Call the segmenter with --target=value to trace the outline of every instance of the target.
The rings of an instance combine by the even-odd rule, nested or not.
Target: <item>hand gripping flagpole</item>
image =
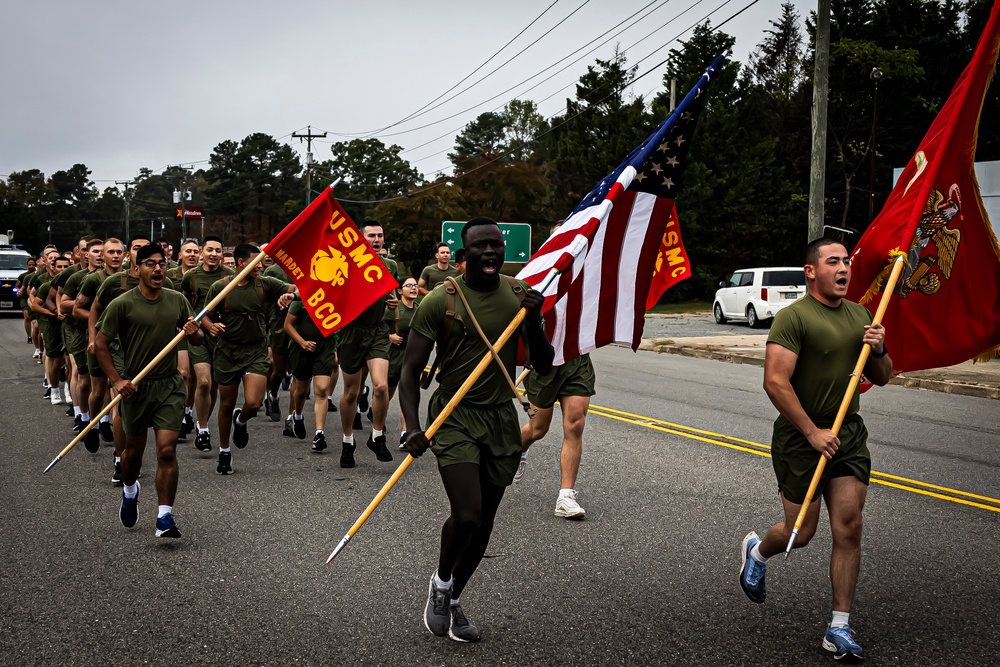
[[[845,418],[865,365],[872,347],[868,344],[864,344],[831,430],[834,435],[838,434]],[[816,491],[827,461],[826,457],[821,455],[817,466],[798,514],[785,551],[785,558],[787,558],[801,529],[813,497]],[[880,324],[906,260],[905,254],[900,253],[896,257],[891,273],[883,289],[883,294],[871,324]]]
[[[339,554],[372,514],[415,459],[407,453],[407,456],[362,513],[326,560],[327,565]],[[423,432],[429,441],[486,369],[493,361],[493,353],[488,351],[431,425]],[[580,235],[569,246],[539,285],[537,291],[544,293],[555,279],[569,268],[574,258],[585,250],[588,242],[586,236]],[[517,330],[525,318],[526,310],[522,307],[492,347],[498,354],[509,339]],[[526,371],[519,380],[524,378]]]
[[[202,318],[216,307],[236,285],[249,276],[252,271],[264,260],[265,253],[261,252],[238,274],[224,286],[221,292],[193,318],[199,325]],[[94,416],[78,434],[52,461],[44,470],[43,474],[48,472],[52,468],[70,452],[104,416],[108,414],[122,399],[121,394],[116,394],[109,403],[98,415]],[[130,381],[134,384],[138,384],[173,348],[177,346],[186,335],[183,329]]]

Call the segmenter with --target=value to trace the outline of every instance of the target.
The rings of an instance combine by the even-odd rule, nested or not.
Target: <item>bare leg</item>
[[[389,401],[388,384],[388,359],[369,359],[368,366],[372,383],[372,421],[373,429],[380,431],[384,430]]]
[[[179,431],[155,431],[157,466],[155,481],[159,505],[174,505],[178,481],[178,466],[176,458],[176,443],[179,435]]]
[[[860,569],[862,526],[862,512],[867,493],[867,486],[857,478],[851,476],[833,478],[828,483],[824,495],[830,517],[833,542],[830,569],[834,611],[850,612],[854,597]]]
[[[314,403],[315,423],[316,431],[323,431],[328,412],[328,402],[327,400],[331,386],[331,376],[318,375],[313,377],[313,387]]]
[[[218,421],[220,449],[228,449],[230,446],[230,436],[232,425],[232,414],[235,407],[238,396],[240,385],[238,383],[230,385],[219,385],[219,409],[217,417]]]
[[[359,371],[352,374],[342,373],[344,387],[340,402],[340,416],[344,437],[350,437],[353,433],[353,424],[355,412],[357,406],[362,380],[362,373]]]
[[[587,412],[589,408],[590,398],[578,396],[560,397],[564,435],[560,455],[561,489],[574,489],[582,456],[582,436]]]
[[[196,388],[194,396],[194,404],[198,422],[201,428],[207,428],[211,415],[213,401],[211,370],[211,365],[207,363],[195,363],[194,368],[196,383]]]
[[[770,528],[759,545],[760,554],[766,559],[783,552],[786,548],[801,506],[791,502],[782,497],[785,520],[776,524]],[[815,534],[820,512],[820,499],[816,498],[812,503],[806,515],[802,528],[796,538],[793,548],[800,548],[806,546]]]
[[[553,407],[545,408],[538,408],[530,404],[530,412],[535,415],[530,418],[529,422],[521,427],[521,436],[522,452],[527,452],[531,445],[544,437],[547,433],[550,427],[554,409]]]

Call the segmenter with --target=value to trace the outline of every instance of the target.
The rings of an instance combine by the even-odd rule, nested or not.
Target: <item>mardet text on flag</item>
[[[888,197],[887,203],[860,240],[852,255],[852,277],[847,297],[865,304],[874,311],[896,255],[906,255],[906,264],[882,322],[886,330],[886,342],[896,373],[957,364],[975,357],[988,360],[1000,351],[1000,249],[984,208],[973,169],[982,102],[995,70],[1000,39],[1000,1],[995,3],[981,39],[969,63]]]
[[[538,285],[569,244],[582,235],[589,241],[585,255],[574,262],[571,269],[546,291],[546,325],[555,350],[555,364],[560,364],[601,346],[616,342],[629,344],[635,351],[641,340],[645,312],[662,244],[674,238],[666,233],[697,118],[703,106],[710,80],[724,60],[724,55],[717,58],[694,87],[664,122],[587,196],[517,275],[531,285]],[[669,249],[660,261],[676,268],[687,256]]]
[[[268,244],[265,250],[295,282],[307,310],[321,332],[328,336],[349,323],[378,299],[397,287],[398,283],[335,198],[330,187],[318,197]]]

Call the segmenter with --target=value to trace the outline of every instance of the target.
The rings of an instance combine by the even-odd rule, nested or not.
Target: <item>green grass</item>
[[[705,301],[688,301],[670,304],[659,304],[646,312],[654,314],[671,314],[694,313],[710,313],[712,308],[712,303]]]

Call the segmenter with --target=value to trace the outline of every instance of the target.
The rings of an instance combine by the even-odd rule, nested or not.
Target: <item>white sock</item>
[[[74,417],[81,416],[81,411],[79,406],[74,405],[73,408],[74,413]]]
[[[236,417],[234,420],[235,423],[240,426],[245,426],[246,424],[247,423],[241,420],[242,415],[242,411],[239,416],[241,417]]]
[[[349,445],[353,445],[353,435],[349,435],[345,434],[344,436],[343,434],[343,443]]]
[[[453,607],[460,606],[460,602],[459,598],[455,598],[450,600],[450,607]]]
[[[453,580],[451,578],[445,582],[438,574],[436,570],[433,577],[434,581],[435,587],[440,589],[447,590],[451,590],[453,584]]]
[[[831,628],[843,627],[849,625],[849,612],[832,611],[832,620],[830,624]]]
[[[576,490],[572,489],[560,489],[558,499],[568,498]]]
[[[110,416],[106,414],[106,415],[102,417],[99,423],[109,423],[110,421]]]
[[[200,422],[196,422],[196,425],[198,433],[209,433],[209,428],[207,427],[201,427]]]
[[[300,413],[294,413],[293,417],[295,421],[302,421],[304,416]]]
[[[316,431],[316,435],[324,435],[324,431],[321,429]]]
[[[766,563],[768,559],[762,556],[759,549],[760,543],[758,542],[751,550],[750,555],[753,560],[758,564],[762,564]]]
[[[80,415],[83,422],[89,422],[90,420],[90,413],[81,411]]]
[[[172,514],[172,506],[168,505],[158,505],[158,519],[168,514]]]
[[[220,448],[219,451],[221,453],[229,453],[231,452],[230,448]]]
[[[521,455],[521,459],[522,461],[526,461],[528,457],[528,453],[527,451],[523,451]]]
[[[121,457],[116,455],[114,458],[114,460],[116,464],[120,464],[121,460]]]
[[[187,415],[189,416],[193,414],[193,409],[188,407],[186,407],[185,410],[185,415]]]
[[[375,438],[382,437],[383,435],[383,431],[381,430],[377,430],[373,429],[372,433],[372,437]]]
[[[137,481],[131,485],[125,485],[123,488],[123,492],[126,498],[133,499],[136,497],[139,491],[139,486]]]

